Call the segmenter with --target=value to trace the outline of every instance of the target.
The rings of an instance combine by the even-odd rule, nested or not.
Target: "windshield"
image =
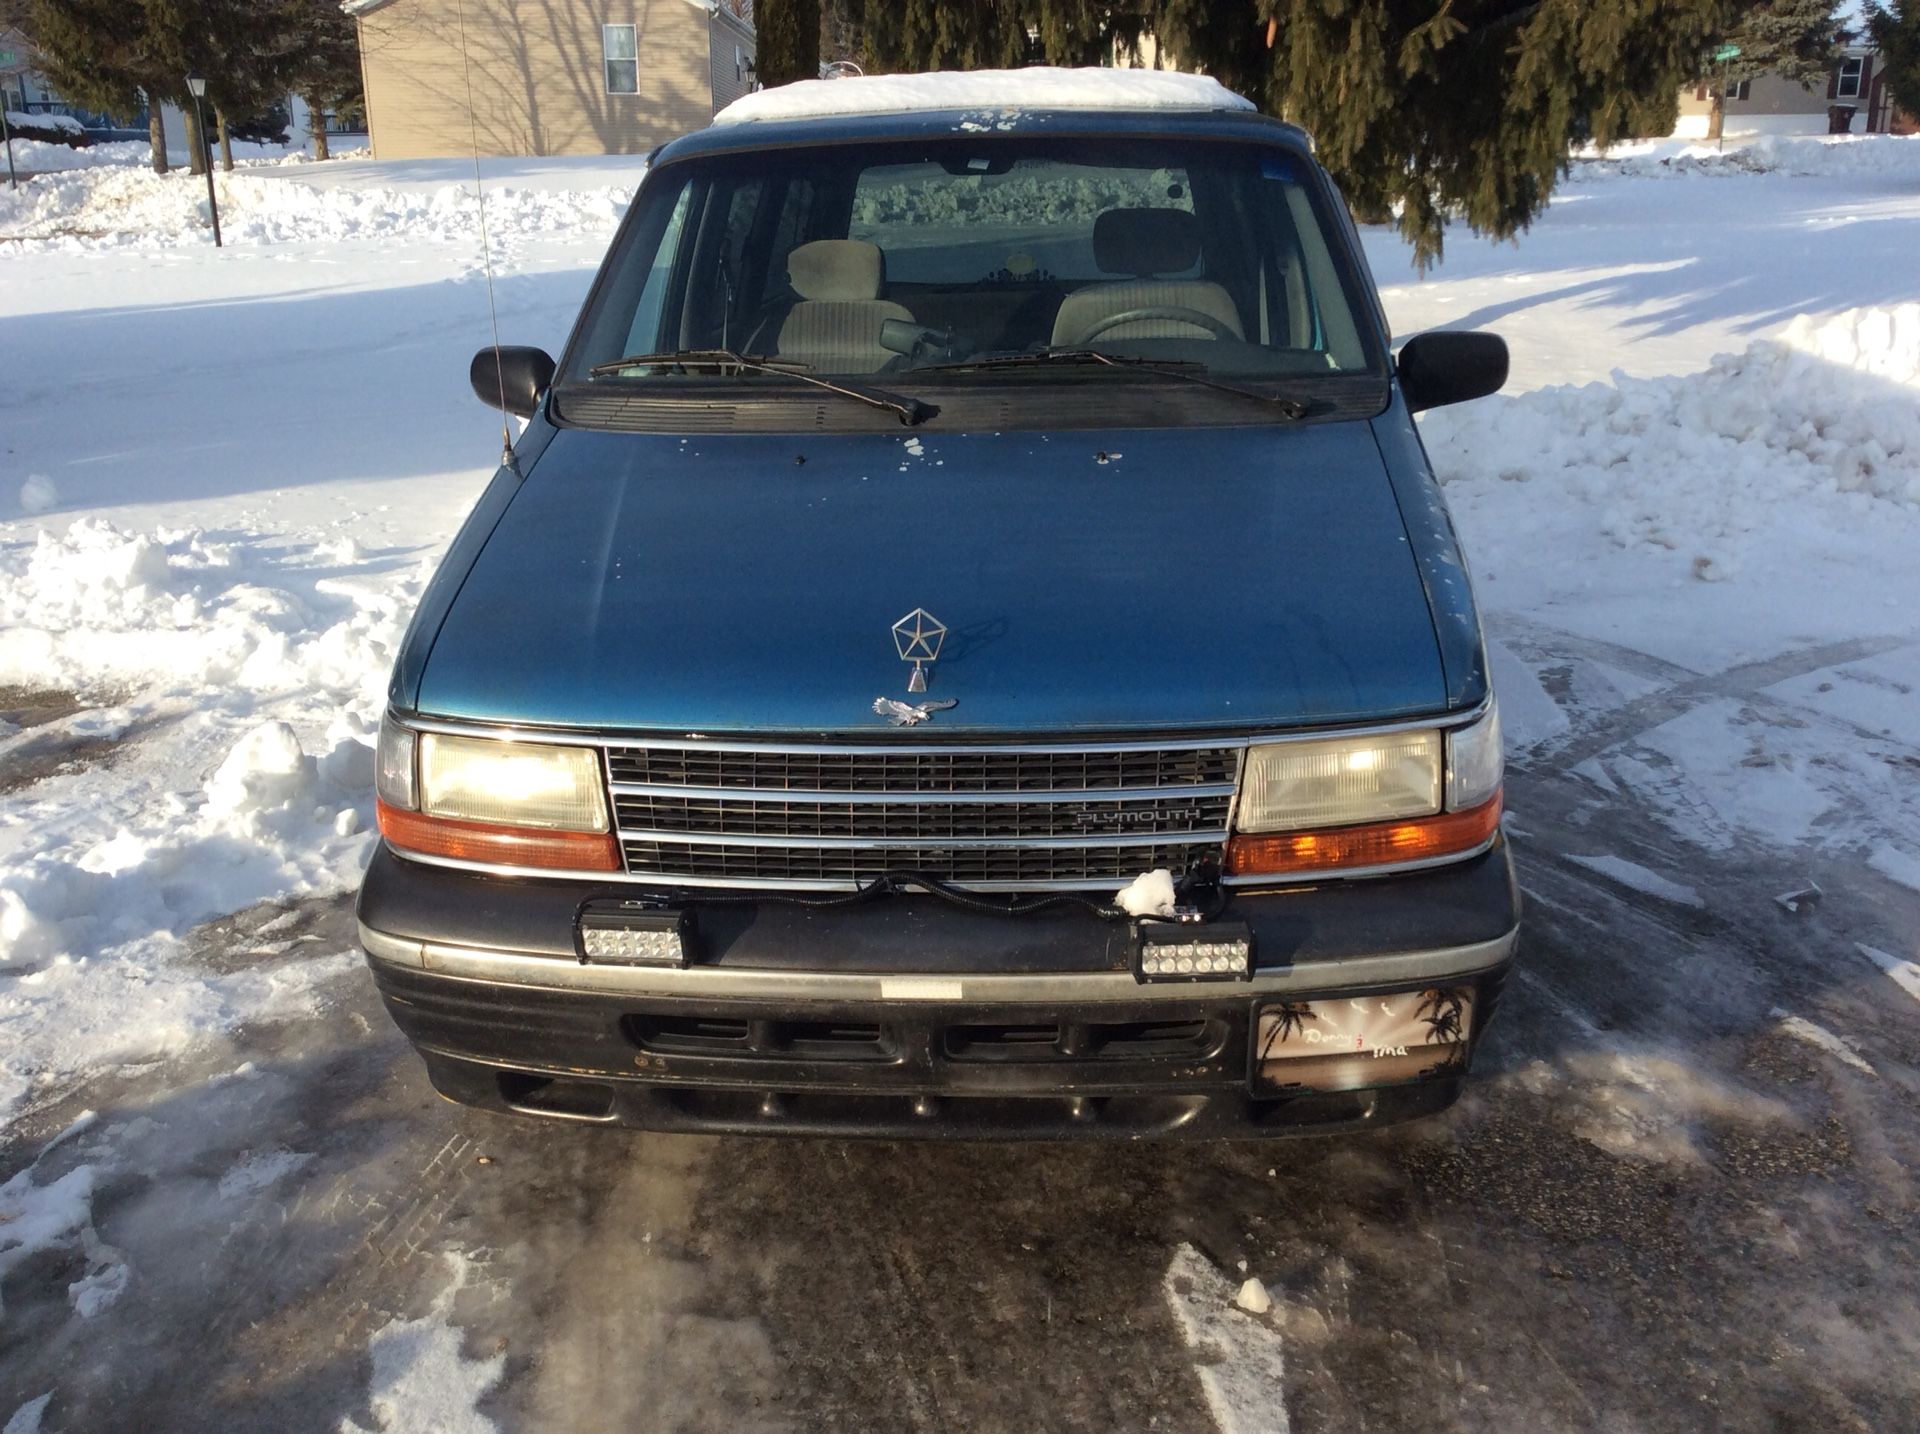
[[[569,379],[667,385],[713,375],[715,351],[763,358],[814,375],[961,383],[970,372],[1111,375],[1157,364],[1216,375],[1297,379],[1378,371],[1352,274],[1311,162],[1282,147],[1232,142],[989,138],[771,149],[672,164],[648,181],[597,288],[569,360]],[[782,383],[777,372],[723,370],[744,382]],[[706,353],[706,364],[666,364],[660,355]]]

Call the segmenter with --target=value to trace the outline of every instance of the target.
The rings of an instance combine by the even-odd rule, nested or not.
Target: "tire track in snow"
[[[1809,646],[1691,678],[1591,717],[1571,712],[1569,733],[1543,744],[1514,763],[1515,767],[1534,772],[1563,772],[1679,717],[1708,701],[1729,699],[1792,707],[1762,694],[1761,689],[1829,667],[1858,661],[1914,643],[1913,636],[1880,636]],[[1792,706],[1795,713],[1830,721],[1827,715]],[[1833,725],[1850,729],[1851,724],[1836,721]],[[1890,740],[1876,734],[1876,741]]]

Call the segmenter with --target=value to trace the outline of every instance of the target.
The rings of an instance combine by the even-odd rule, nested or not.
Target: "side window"
[[[1860,93],[1864,67],[1864,57],[1854,56],[1844,60],[1839,71],[1836,92],[1836,98],[1857,98]]]
[[[682,188],[654,254],[654,263],[643,284],[623,353],[633,354],[680,347],[675,338],[662,334],[665,301],[672,286],[674,265],[680,253],[690,208],[693,185]]]
[[[602,25],[605,89],[608,94],[637,94],[637,31],[635,25],[610,25]]]

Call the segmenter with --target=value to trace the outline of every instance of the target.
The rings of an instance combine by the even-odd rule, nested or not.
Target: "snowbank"
[[[232,981],[180,964],[178,937],[198,922],[279,896],[343,891],[357,879],[371,843],[372,748],[393,653],[427,565],[341,573],[338,541],[294,542],[241,533],[214,540],[196,531],[128,532],[89,518],[0,551],[0,685],[69,690],[99,705],[0,736],[0,768],[48,772],[28,790],[32,818],[0,829],[0,972],[12,979],[0,984],[0,1127],[19,1100],[61,1076],[117,1059],[152,1058],[270,1005],[310,1001],[315,972],[306,968]]]
[[[478,207],[471,185],[448,184],[423,191],[396,187],[349,188],[309,184],[284,171],[303,164],[302,156],[216,175],[224,243],[231,246],[399,237],[432,241],[469,241],[478,235]],[[165,247],[208,242],[209,225],[204,178],[177,171],[162,176],[140,166],[121,164],[43,175],[15,191],[0,189],[0,236],[79,249],[107,247]],[[631,197],[632,185],[578,190],[487,188],[486,224],[492,237],[610,234]],[[0,245],[7,255],[33,251],[35,243]]]
[[[1711,142],[1673,139],[1630,142],[1601,152],[1590,149],[1576,153],[1570,177],[1574,182],[1616,178],[1675,178],[1779,173],[1794,176],[1846,176],[1920,179],[1920,136],[1859,135],[1855,136],[1803,136],[1769,135],[1729,142],[1724,150]]]
[[[1036,67],[1027,69],[872,76],[798,82],[743,96],[717,113],[712,123],[725,124],[853,114],[989,110],[996,121],[1009,109],[1158,110],[1253,110],[1255,105],[1207,76],[1129,69]]]
[[[1693,577],[1712,582],[1737,570],[1745,538],[1774,523],[1784,503],[1794,503],[1805,523],[1856,526],[1870,519],[1859,504],[1867,498],[1909,511],[1920,510],[1920,303],[1885,310],[1853,310],[1823,324],[1797,320],[1778,341],[1758,341],[1741,354],[1719,356],[1704,374],[1550,388],[1432,413],[1423,420],[1423,434],[1451,503],[1471,530],[1467,548],[1505,559],[1521,544],[1540,542],[1542,521],[1574,511],[1611,545],[1677,554]]]

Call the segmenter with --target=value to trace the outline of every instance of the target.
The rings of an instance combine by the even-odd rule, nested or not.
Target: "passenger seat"
[[[1097,215],[1092,236],[1095,262],[1103,272],[1135,275],[1131,280],[1090,285],[1066,296],[1057,313],[1052,338],[1053,346],[1077,346],[1106,318],[1136,309],[1174,307],[1195,310],[1216,320],[1236,337],[1245,336],[1233,299],[1221,285],[1203,280],[1158,279],[1153,276],[1190,270],[1200,257],[1200,227],[1192,212],[1168,208],[1110,209]],[[1215,338],[1209,329],[1174,317],[1135,320],[1106,330],[1097,341],[1168,338]]]
[[[903,306],[880,298],[884,283],[884,254],[877,246],[863,241],[828,239],[798,245],[788,256],[788,278],[800,299],[782,324],[775,344],[778,356],[804,361],[820,371],[832,373],[874,373],[900,356],[880,344],[881,325],[890,318],[913,322],[913,314]]]

